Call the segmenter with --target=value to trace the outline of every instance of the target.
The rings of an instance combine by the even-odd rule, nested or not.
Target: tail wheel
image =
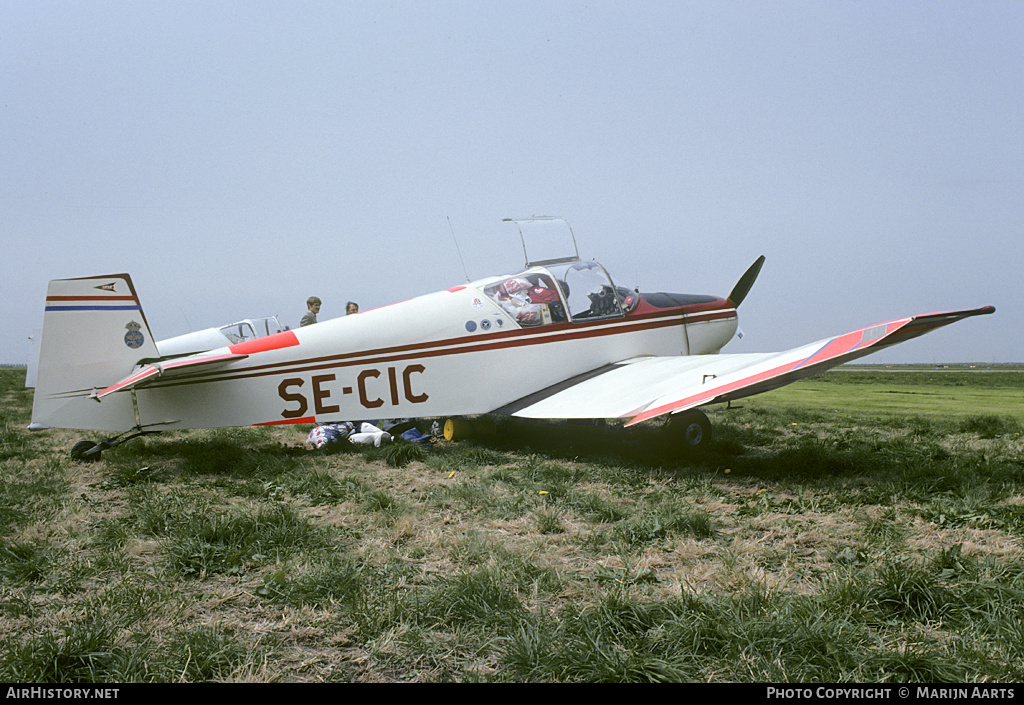
[[[101,450],[96,443],[84,440],[75,443],[70,452],[70,456],[72,460],[80,462],[94,462],[100,460],[101,456]]]
[[[685,448],[694,450],[708,447],[712,441],[713,433],[710,421],[704,413],[698,410],[691,410],[669,417],[668,428],[674,439],[680,441]]]

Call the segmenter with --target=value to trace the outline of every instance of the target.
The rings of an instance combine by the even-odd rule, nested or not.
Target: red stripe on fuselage
[[[264,422],[253,424],[255,426],[284,425],[297,424],[311,424],[316,423],[315,417],[311,416],[295,419],[287,419]]]
[[[84,295],[82,296],[47,296],[45,300],[49,302],[60,301],[132,301],[137,303],[136,297],[127,295]]]
[[[282,374],[294,374],[361,365],[380,364],[408,359],[417,359],[529,346],[653,330],[686,324],[732,318],[736,310],[730,307],[710,311],[702,310],[698,315],[686,315],[693,308],[706,309],[706,305],[669,309],[663,309],[656,312],[588,323],[567,323],[440,340],[358,351],[329,356],[256,365],[232,370],[213,371],[179,380],[170,380],[154,383],[151,387],[162,387],[250,378]],[[289,346],[281,345],[266,348],[270,350]],[[287,331],[268,338],[273,338],[291,333]],[[249,343],[231,347],[232,351]]]
[[[656,314],[668,312],[677,313],[681,312],[685,315],[692,315],[700,312],[728,310],[736,310],[725,299],[717,298],[711,301],[689,304],[679,307],[662,308],[654,305],[645,298],[643,298],[643,294],[635,294],[639,297],[639,301],[632,314],[634,316]]]

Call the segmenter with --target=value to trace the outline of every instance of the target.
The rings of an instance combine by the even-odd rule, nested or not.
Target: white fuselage
[[[250,356],[208,373],[179,380],[169,377],[137,390],[139,420],[144,428],[154,424],[167,429],[390,418],[469,415],[489,412],[531,394],[615,362],[646,355],[668,356],[717,353],[732,337],[737,327],[736,311],[720,300],[717,306],[632,311],[621,317],[522,327],[483,290],[498,279],[484,280],[376,309],[236,345],[217,352],[246,353]]]

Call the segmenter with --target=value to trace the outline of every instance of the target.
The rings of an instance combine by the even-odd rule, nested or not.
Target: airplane
[[[622,419],[626,427],[661,417],[669,418],[685,449],[705,447],[713,436],[710,421],[700,408],[768,391],[970,317],[994,313],[994,306],[897,318],[781,352],[720,354],[738,329],[737,311],[761,270],[765,257],[758,257],[726,297],[639,291],[617,286],[601,264],[580,259],[571,229],[562,218],[513,219],[523,241],[526,269],[515,274],[490,277],[385,306],[188,355],[167,357],[155,342],[138,295],[128,273],[50,281],[47,290],[39,363],[30,429],[65,428],[114,433],[107,440],[77,442],[70,453],[75,460],[97,460],[103,451],[137,436],[166,430],[324,423],[372,418],[444,418],[445,437],[456,441],[461,420],[488,413],[535,419]],[[567,255],[531,260],[526,237],[565,227],[572,242]]]

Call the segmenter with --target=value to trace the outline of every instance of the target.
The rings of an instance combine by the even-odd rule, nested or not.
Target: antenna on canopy
[[[458,255],[460,259],[466,280],[468,283],[470,280],[466,267],[460,251],[450,219],[450,217],[446,216],[456,249]]]

